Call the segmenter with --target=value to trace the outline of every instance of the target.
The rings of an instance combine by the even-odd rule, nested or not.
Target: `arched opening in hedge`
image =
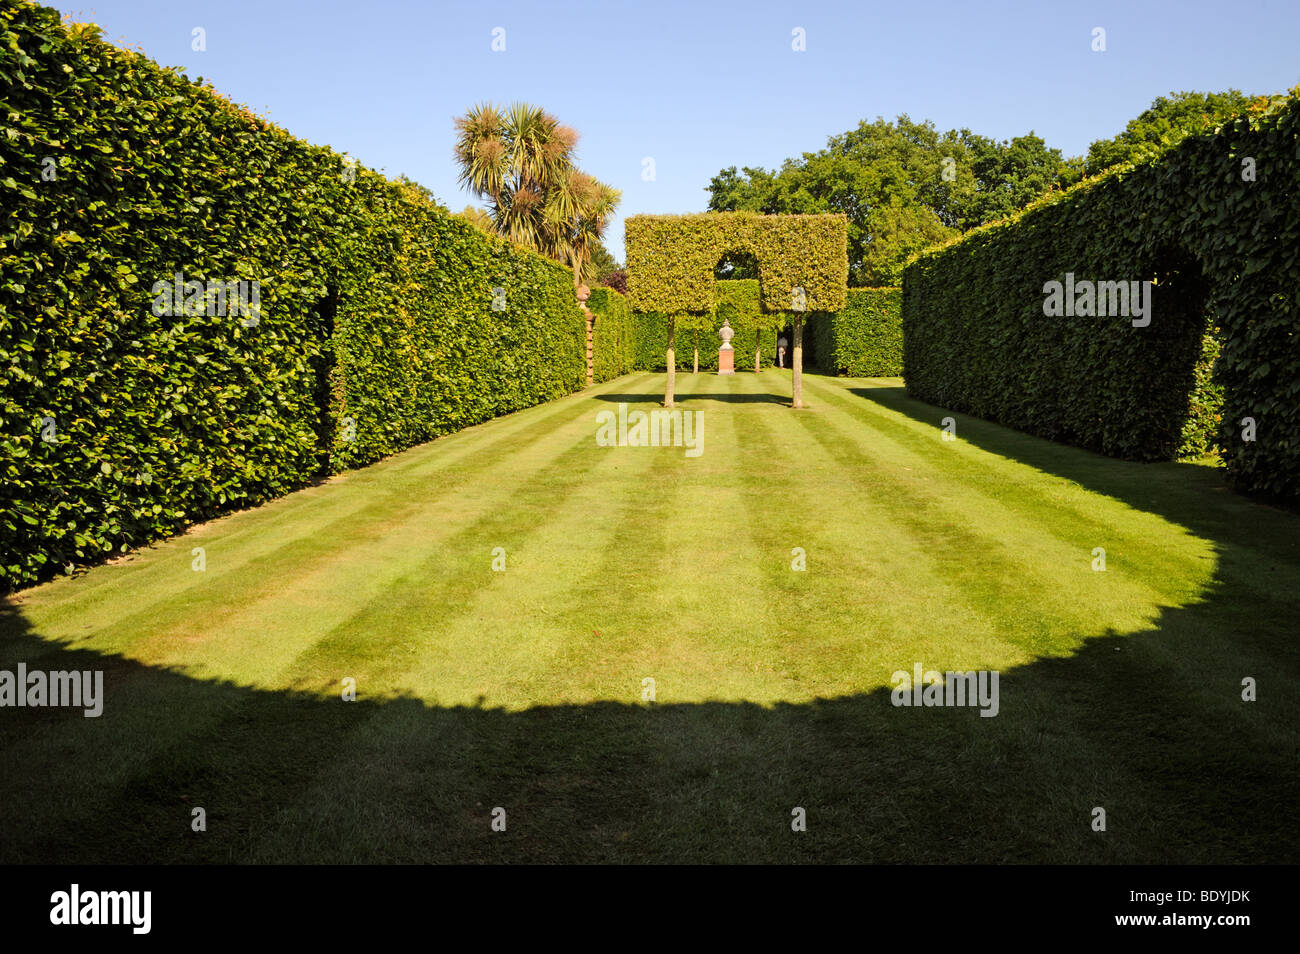
[[[1159,247],[1145,271],[1151,279],[1151,324],[1144,330],[1150,334],[1153,351],[1161,357],[1146,370],[1153,395],[1166,397],[1170,405],[1156,412],[1168,422],[1165,432],[1158,437],[1157,455],[1161,459],[1195,456],[1210,451],[1223,405],[1222,389],[1214,380],[1214,367],[1222,342],[1213,312],[1211,285],[1198,258],[1183,245],[1169,244]]]
[[[767,216],[749,213],[706,213],[676,216],[634,216],[625,221],[625,231],[629,297],[636,312],[664,314],[668,324],[666,408],[674,405],[676,332],[678,325],[693,329],[712,318],[717,308],[717,271],[722,264],[733,264],[739,256],[751,256],[757,269],[759,310],[765,314],[789,313],[795,339],[792,360],[792,407],[802,407],[802,327],[808,311],[837,311],[845,305],[848,278],[847,218],[840,214]]]
[[[1300,273],[1300,194],[1294,189],[1295,144],[1300,127],[1299,87],[1287,96],[1256,99],[1246,111],[1135,166],[1121,165],[1060,193],[1044,196],[1007,219],[971,230],[954,242],[920,252],[905,268],[903,298],[904,353],[908,396],[1115,457],[1136,460],[1170,460],[1210,449],[1204,435],[1211,429],[1230,484],[1247,493],[1293,502],[1300,499],[1300,413],[1300,362],[1295,345],[1300,307],[1295,291]],[[1132,319],[1050,306],[1052,290],[1072,281],[1150,284],[1150,312]]]
[[[714,268],[715,279],[719,281],[759,280],[759,263],[753,253],[742,249],[735,249],[723,253]]]

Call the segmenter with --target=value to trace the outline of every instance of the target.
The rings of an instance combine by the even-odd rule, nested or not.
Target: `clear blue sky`
[[[1174,90],[1276,92],[1300,84],[1300,3],[1295,0],[1123,0],[1116,2],[985,3],[942,0],[795,2],[680,0],[532,0],[525,2],[367,0],[93,0],[93,7],[56,3],[60,11],[101,24],[108,39],[210,80],[225,96],[249,106],[302,138],[350,153],[365,165],[418,180],[455,211],[472,201],[457,185],[452,153],[453,118],[475,102],[523,100],[543,106],[581,132],[580,165],[623,192],[622,214],[703,211],[709,178],[728,165],[774,167],[864,120],[901,114],[1002,139],[1033,130],[1067,155],[1082,154],[1094,139],[1114,135],[1158,95]],[[622,259],[622,218],[612,225],[606,245]],[[1106,29],[1107,52],[1092,52],[1092,29]],[[191,50],[193,27],[206,30],[206,53]],[[642,158],[655,158],[656,181],[642,181]],[[505,28],[505,52],[491,51],[493,28]],[[792,51],[792,29],[806,33],[806,52]]]

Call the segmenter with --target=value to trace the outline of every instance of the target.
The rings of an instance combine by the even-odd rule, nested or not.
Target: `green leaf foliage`
[[[101,41],[96,26],[64,25],[53,9],[9,2],[0,6],[0,57],[8,135],[0,136],[0,471],[0,590],[141,546],[219,513],[268,501],[325,474],[370,462],[421,441],[577,389],[583,381],[583,324],[567,269],[484,234],[439,206],[417,185],[389,180],[323,147],[311,146],[172,70]],[[156,288],[180,272],[186,280],[259,283],[261,312],[254,323],[211,297],[195,312],[156,310]],[[504,310],[492,308],[494,287],[504,290]]]
[[[595,317],[593,331],[593,382],[599,384],[635,370],[637,350],[637,323],[625,296],[609,287],[592,288],[587,305]]]
[[[848,220],[849,282],[856,286],[894,286],[900,283],[902,270],[910,255],[967,229],[1013,212],[1048,190],[1077,182],[1076,161],[1068,160],[1032,132],[1001,143],[965,129],[940,132],[931,121],[917,122],[902,114],[894,121],[860,122],[857,127],[829,138],[825,149],[785,160],[778,170],[734,166],[721,170],[708,184],[710,211],[744,211],[776,214],[843,212]]]
[[[1293,500],[1300,498],[1300,354],[1295,344],[1300,321],[1300,196],[1295,172],[1300,155],[1300,99],[1293,94],[1261,102],[1205,134],[1190,136],[1143,165],[1124,165],[1038,202],[1012,218],[977,229],[954,243],[919,255],[905,270],[903,298],[904,361],[909,394],[922,400],[1117,457],[1162,461],[1190,453],[1216,398],[1203,386],[1210,313],[1220,329],[1221,348],[1213,375],[1224,401],[1215,439],[1233,485],[1246,492]],[[1153,281],[1150,325],[1135,328],[1128,317],[1049,317],[1043,313],[1048,281],[1062,281],[1066,272],[1088,281]],[[1242,440],[1243,418],[1256,421],[1256,441]]]
[[[1212,320],[1203,339],[1201,355],[1195,367],[1195,381],[1189,402],[1189,414],[1183,428],[1182,439],[1178,455],[1180,459],[1191,460],[1217,454],[1217,434],[1222,427],[1224,389],[1214,378],[1214,372],[1222,347],[1220,331]]]
[[[1084,167],[1086,175],[1095,175],[1120,162],[1136,163],[1162,152],[1171,144],[1187,135],[1206,132],[1226,119],[1247,109],[1254,98],[1235,89],[1230,89],[1220,93],[1205,93],[1188,91],[1170,92],[1168,96],[1159,96],[1138,116],[1128,122],[1124,130],[1114,137],[1093,142],[1089,148]]]
[[[774,312],[791,310],[794,289],[803,288],[807,310],[837,310],[843,307],[848,271],[846,217],[841,214],[807,215],[764,215],[728,212],[687,215],[643,215],[630,217],[624,222],[629,296],[635,311],[671,314],[708,314],[714,312],[715,265],[730,252],[752,253],[758,264],[763,310]]]
[[[755,346],[760,345],[760,367],[774,366],[777,332],[788,320],[789,312],[765,312],[761,310],[758,280],[722,280],[715,283],[715,310],[711,313],[680,316],[676,336],[676,364],[679,371],[692,371],[695,365],[695,352],[698,347],[700,370],[717,372],[718,367],[719,331],[726,319],[733,330],[734,367],[736,371],[749,371],[755,367]],[[634,313],[635,355],[634,370],[666,371],[667,325],[665,316],[657,313]]]
[[[903,344],[901,311],[902,293],[900,288],[849,288],[846,307],[837,312],[818,313],[810,317],[810,330],[813,337],[813,350],[823,370],[829,373],[859,377],[882,376],[901,376],[903,372]]]

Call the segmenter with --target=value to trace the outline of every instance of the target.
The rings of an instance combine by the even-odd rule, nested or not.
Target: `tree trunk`
[[[803,323],[802,316],[796,315],[792,323],[793,350],[792,355],[792,407],[797,409],[804,407],[802,400],[802,339]]]
[[[668,317],[668,340],[666,356],[667,382],[664,406],[668,408],[674,407],[675,374],[675,317]]]
[[[755,373],[759,373],[761,370],[761,363],[760,354],[761,350],[760,346],[756,344],[755,357]]]

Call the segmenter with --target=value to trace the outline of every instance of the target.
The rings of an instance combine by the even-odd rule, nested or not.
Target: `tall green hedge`
[[[1295,174],[1300,157],[1300,100],[1292,96],[1267,101],[1207,134],[1188,138],[1145,165],[1126,166],[1041,201],[1011,219],[975,230],[953,244],[923,254],[905,270],[903,301],[904,352],[908,392],[920,399],[1115,456],[1144,460],[1169,459],[1189,450],[1188,424],[1199,412],[1193,403],[1206,349],[1207,314],[1215,314],[1223,338],[1214,376],[1224,395],[1216,439],[1231,480],[1242,491],[1300,499],[1300,309],[1300,192]],[[1068,272],[1077,281],[1153,281],[1150,325],[1135,328],[1132,317],[1050,317],[1044,312],[1051,281],[1064,282]],[[1254,419],[1256,441],[1242,440],[1244,418]]]
[[[696,343],[698,334],[700,371],[716,372],[718,367],[718,349],[722,341],[717,335],[718,322],[715,328],[677,330],[676,364],[679,371],[688,372],[693,370]],[[664,371],[667,342],[666,322],[661,316],[650,314],[637,314],[638,336],[636,370]],[[751,330],[746,334],[737,333],[731,342],[735,350],[734,367],[737,372],[752,371],[754,367],[754,337],[757,332],[762,338],[761,362],[763,369],[775,366],[776,332],[770,329]]]
[[[802,288],[806,310],[837,310],[843,307],[848,270],[847,251],[847,218],[841,214],[801,215],[765,215],[729,212],[686,215],[638,215],[626,219],[625,233],[629,296],[636,311],[676,314],[713,312],[714,268],[727,253],[742,251],[752,253],[758,264],[764,311],[791,310],[793,289]]]
[[[660,371],[665,370],[667,331],[666,317],[658,313],[633,311],[634,336],[633,361],[633,369],[639,371]],[[681,355],[678,354],[679,368]]]
[[[58,12],[32,4],[0,5],[0,72],[5,82],[0,141],[0,365],[0,588],[10,588],[129,549],[224,511],[265,501],[335,469],[369,462],[413,443],[581,387],[583,329],[567,270],[461,224],[414,185],[390,181],[324,148],[307,144],[173,71],[101,41],[97,27],[61,24]],[[261,313],[240,315],[213,295],[192,314],[160,306],[159,288],[179,273],[184,281],[258,283]]]
[[[630,372],[636,367],[637,345],[637,326],[630,306],[625,296],[611,288],[599,287],[592,289],[587,305],[595,317],[593,332],[593,382],[600,383]]]
[[[812,316],[810,323],[815,354],[822,369],[828,373],[858,377],[871,376],[893,377],[903,375],[902,292],[901,288],[849,288],[845,307],[837,312],[820,312]]]
[[[444,434],[581,389],[585,380],[585,321],[575,299],[571,273],[549,260],[514,247],[433,204],[420,188],[367,175],[363,191],[371,191],[365,231],[356,237],[338,274],[340,300],[334,330],[337,383],[333,416],[336,421],[355,420],[355,435],[337,426],[333,438],[334,467],[359,466]]]

